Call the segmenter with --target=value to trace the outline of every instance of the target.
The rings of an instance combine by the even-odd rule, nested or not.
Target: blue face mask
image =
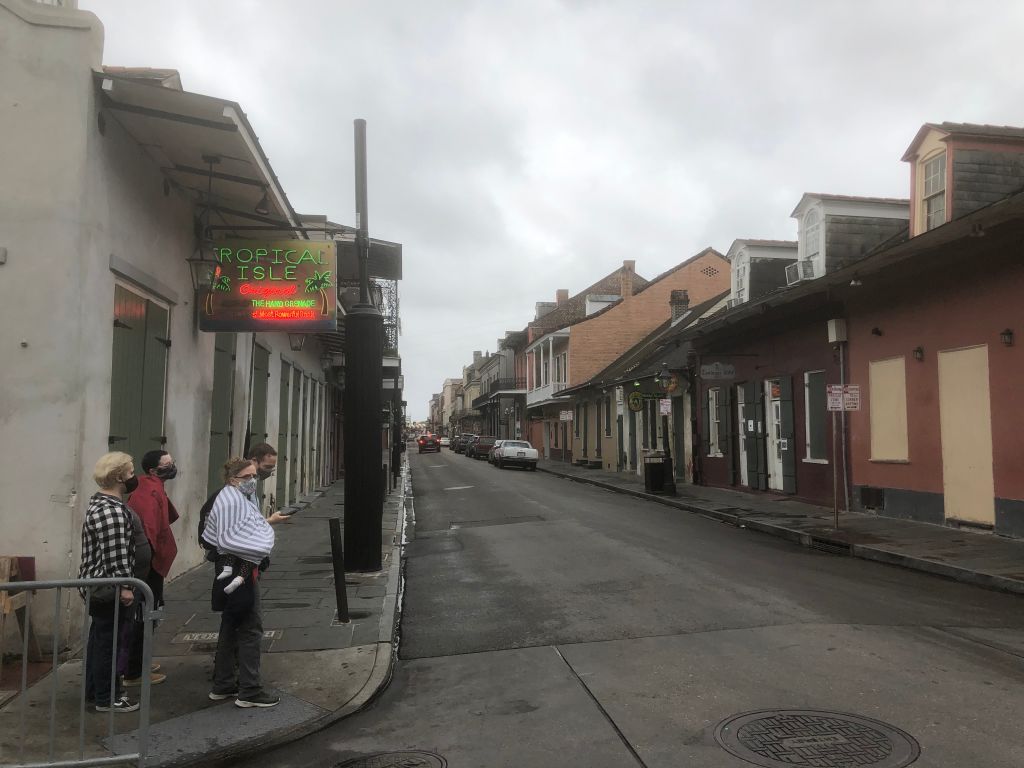
[[[248,496],[255,493],[257,486],[257,482],[255,478],[250,478],[240,482],[238,486],[239,490],[244,494]]]

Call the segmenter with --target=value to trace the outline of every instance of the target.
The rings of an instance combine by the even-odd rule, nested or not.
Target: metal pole
[[[832,423],[833,445],[832,457],[833,475],[833,496],[834,518],[834,526],[837,531],[839,528],[838,483],[838,462],[836,461],[837,455],[837,438],[836,411],[832,411]]]
[[[345,580],[344,553],[341,530],[341,521],[337,518],[331,518],[329,523],[336,601],[338,621],[342,623],[350,623]]]
[[[840,367],[841,383],[843,386],[843,407],[840,418],[841,424],[842,450],[843,486],[845,503],[844,510],[849,512],[849,489],[848,468],[847,445],[847,421],[845,399],[846,380],[845,369],[845,342],[840,342]]]
[[[355,120],[356,205],[360,282],[360,303],[350,309],[346,317],[345,387],[343,397],[344,425],[345,508],[344,549],[352,571],[376,571],[381,569],[382,526],[386,476],[380,471],[382,450],[381,421],[382,386],[383,326],[382,312],[370,302],[368,267],[369,242],[367,206],[365,120]]]

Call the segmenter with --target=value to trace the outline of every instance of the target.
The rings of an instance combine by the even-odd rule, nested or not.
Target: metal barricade
[[[9,762],[6,756],[0,755],[0,768],[70,768],[132,764],[144,766],[147,752],[150,706],[153,620],[160,618],[161,612],[153,607],[153,594],[148,584],[138,578],[93,578],[83,579],[39,581],[17,581],[0,584],[0,592],[25,592],[29,595],[25,605],[25,625],[30,627],[35,591],[54,590],[54,610],[51,679],[38,685],[49,685],[47,761],[25,762],[24,747],[29,725],[25,720],[28,714],[28,630],[22,634],[21,679],[18,697],[5,706],[8,712],[20,707],[18,727],[20,736],[18,762]],[[95,589],[109,585],[114,587],[114,635],[111,654],[110,699],[112,705],[116,699],[119,631],[122,608],[118,592],[118,586],[130,587],[143,595],[143,640],[141,685],[137,743],[137,751],[129,754],[94,757],[85,757],[86,695],[86,652],[92,620],[88,612],[89,601]],[[85,590],[85,607],[81,637],[82,661],[81,687],[79,692],[78,759],[56,759],[55,751],[57,732],[57,702],[60,683],[60,620],[62,595],[65,589]],[[108,716],[108,737],[115,737],[114,711],[111,706]]]

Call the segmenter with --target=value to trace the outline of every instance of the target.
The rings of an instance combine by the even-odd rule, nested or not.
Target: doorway
[[[988,526],[995,524],[993,460],[988,351],[987,345],[938,353],[940,420],[945,518]]]
[[[279,453],[279,462],[276,472],[276,497],[275,504],[271,510],[278,509],[286,505],[287,490],[287,476],[289,472],[289,409],[291,397],[291,373],[292,367],[289,363],[282,360],[280,380],[278,418],[279,429],[277,449]]]
[[[765,381],[765,401],[768,483],[769,489],[783,491],[783,464],[782,455],[783,447],[781,382],[777,379],[770,379]]]
[[[208,463],[208,482],[207,495],[211,494],[224,485],[221,473],[223,465],[232,455],[232,422],[236,334],[217,332],[215,337],[214,366]]]

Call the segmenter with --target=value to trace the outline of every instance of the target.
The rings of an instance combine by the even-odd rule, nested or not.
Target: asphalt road
[[[452,768],[550,766],[746,767],[752,764],[720,746],[715,729],[729,717],[760,710],[820,710],[823,715],[788,715],[757,725],[734,724],[721,732],[770,766],[894,766],[910,764],[916,747],[868,720],[840,723],[828,713],[844,713],[894,726],[920,745],[914,767],[1017,768],[1023,765],[1024,601],[1020,598],[857,559],[807,551],[791,544],[694,515],[536,472],[500,469],[445,451],[411,456],[415,523],[410,529],[399,663],[390,686],[369,709],[295,745],[259,758],[261,766],[333,766],[376,753],[418,749],[442,756]],[[408,759],[371,765],[442,765]]]

